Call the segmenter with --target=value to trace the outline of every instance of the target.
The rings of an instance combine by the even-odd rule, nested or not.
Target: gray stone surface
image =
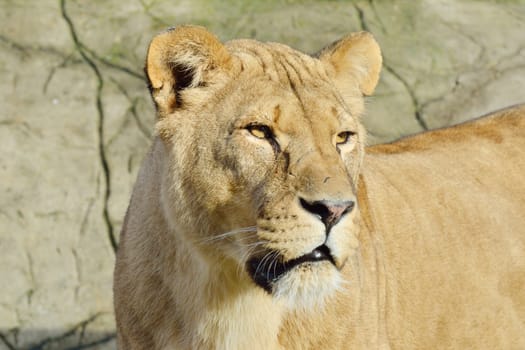
[[[141,0],[125,2],[114,0],[83,1],[79,0],[0,0],[0,193],[0,349],[46,349],[115,348],[111,285],[115,246],[133,182],[152,135],[154,114],[143,78],[142,67],[147,44],[154,34],[169,26],[185,23],[205,25],[225,40],[240,37],[252,37],[266,41],[279,41],[311,53],[348,32],[364,29],[373,32],[383,48],[385,67],[376,95],[368,100],[369,109],[364,121],[370,132],[370,142],[389,141],[404,135],[463,121],[509,105],[525,102],[525,1],[307,1],[197,1]]]

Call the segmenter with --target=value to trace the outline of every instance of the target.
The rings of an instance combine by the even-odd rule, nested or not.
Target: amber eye
[[[254,136],[260,139],[269,139],[273,137],[273,134],[270,128],[265,125],[253,124],[246,127],[246,129]]]
[[[355,133],[348,131],[347,131],[339,133],[336,137],[336,143],[338,146],[341,145],[348,143],[351,139],[354,134],[355,136]]]

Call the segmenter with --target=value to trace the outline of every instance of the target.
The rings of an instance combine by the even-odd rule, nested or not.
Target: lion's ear
[[[337,88],[344,94],[350,89],[355,91],[356,83],[358,88],[363,95],[371,95],[373,92],[378,82],[382,63],[382,58],[380,48],[373,36],[367,32],[357,32],[349,35],[323,49],[317,55],[322,62],[329,66],[329,71],[333,72],[333,78]]]
[[[152,97],[157,107],[160,118],[184,106],[185,100],[180,96],[183,90],[207,86],[213,78],[214,74],[223,68],[230,66],[231,56],[223,44],[211,33],[202,27],[194,26],[181,26],[169,30],[156,36],[149,45],[146,61],[145,70],[148,80]]]

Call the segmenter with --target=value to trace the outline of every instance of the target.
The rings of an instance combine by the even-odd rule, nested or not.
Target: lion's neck
[[[177,297],[177,307],[179,316],[182,320],[182,328],[178,334],[176,341],[181,348],[230,349],[279,349],[277,336],[279,331],[283,310],[267,293],[253,284],[247,277],[239,274],[236,268],[228,267],[226,263],[202,258],[197,254],[187,253],[195,250],[186,243],[179,242],[177,256],[177,264],[180,268],[174,282],[173,291]]]

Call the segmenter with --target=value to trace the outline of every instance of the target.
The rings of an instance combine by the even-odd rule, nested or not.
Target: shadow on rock
[[[11,330],[0,330],[0,350],[49,350],[54,349],[65,350],[96,349],[105,350],[116,349],[116,334],[113,332],[98,332],[90,331],[77,327],[78,328],[59,330],[60,329],[38,330],[31,330],[27,329],[21,330],[17,329]]]

